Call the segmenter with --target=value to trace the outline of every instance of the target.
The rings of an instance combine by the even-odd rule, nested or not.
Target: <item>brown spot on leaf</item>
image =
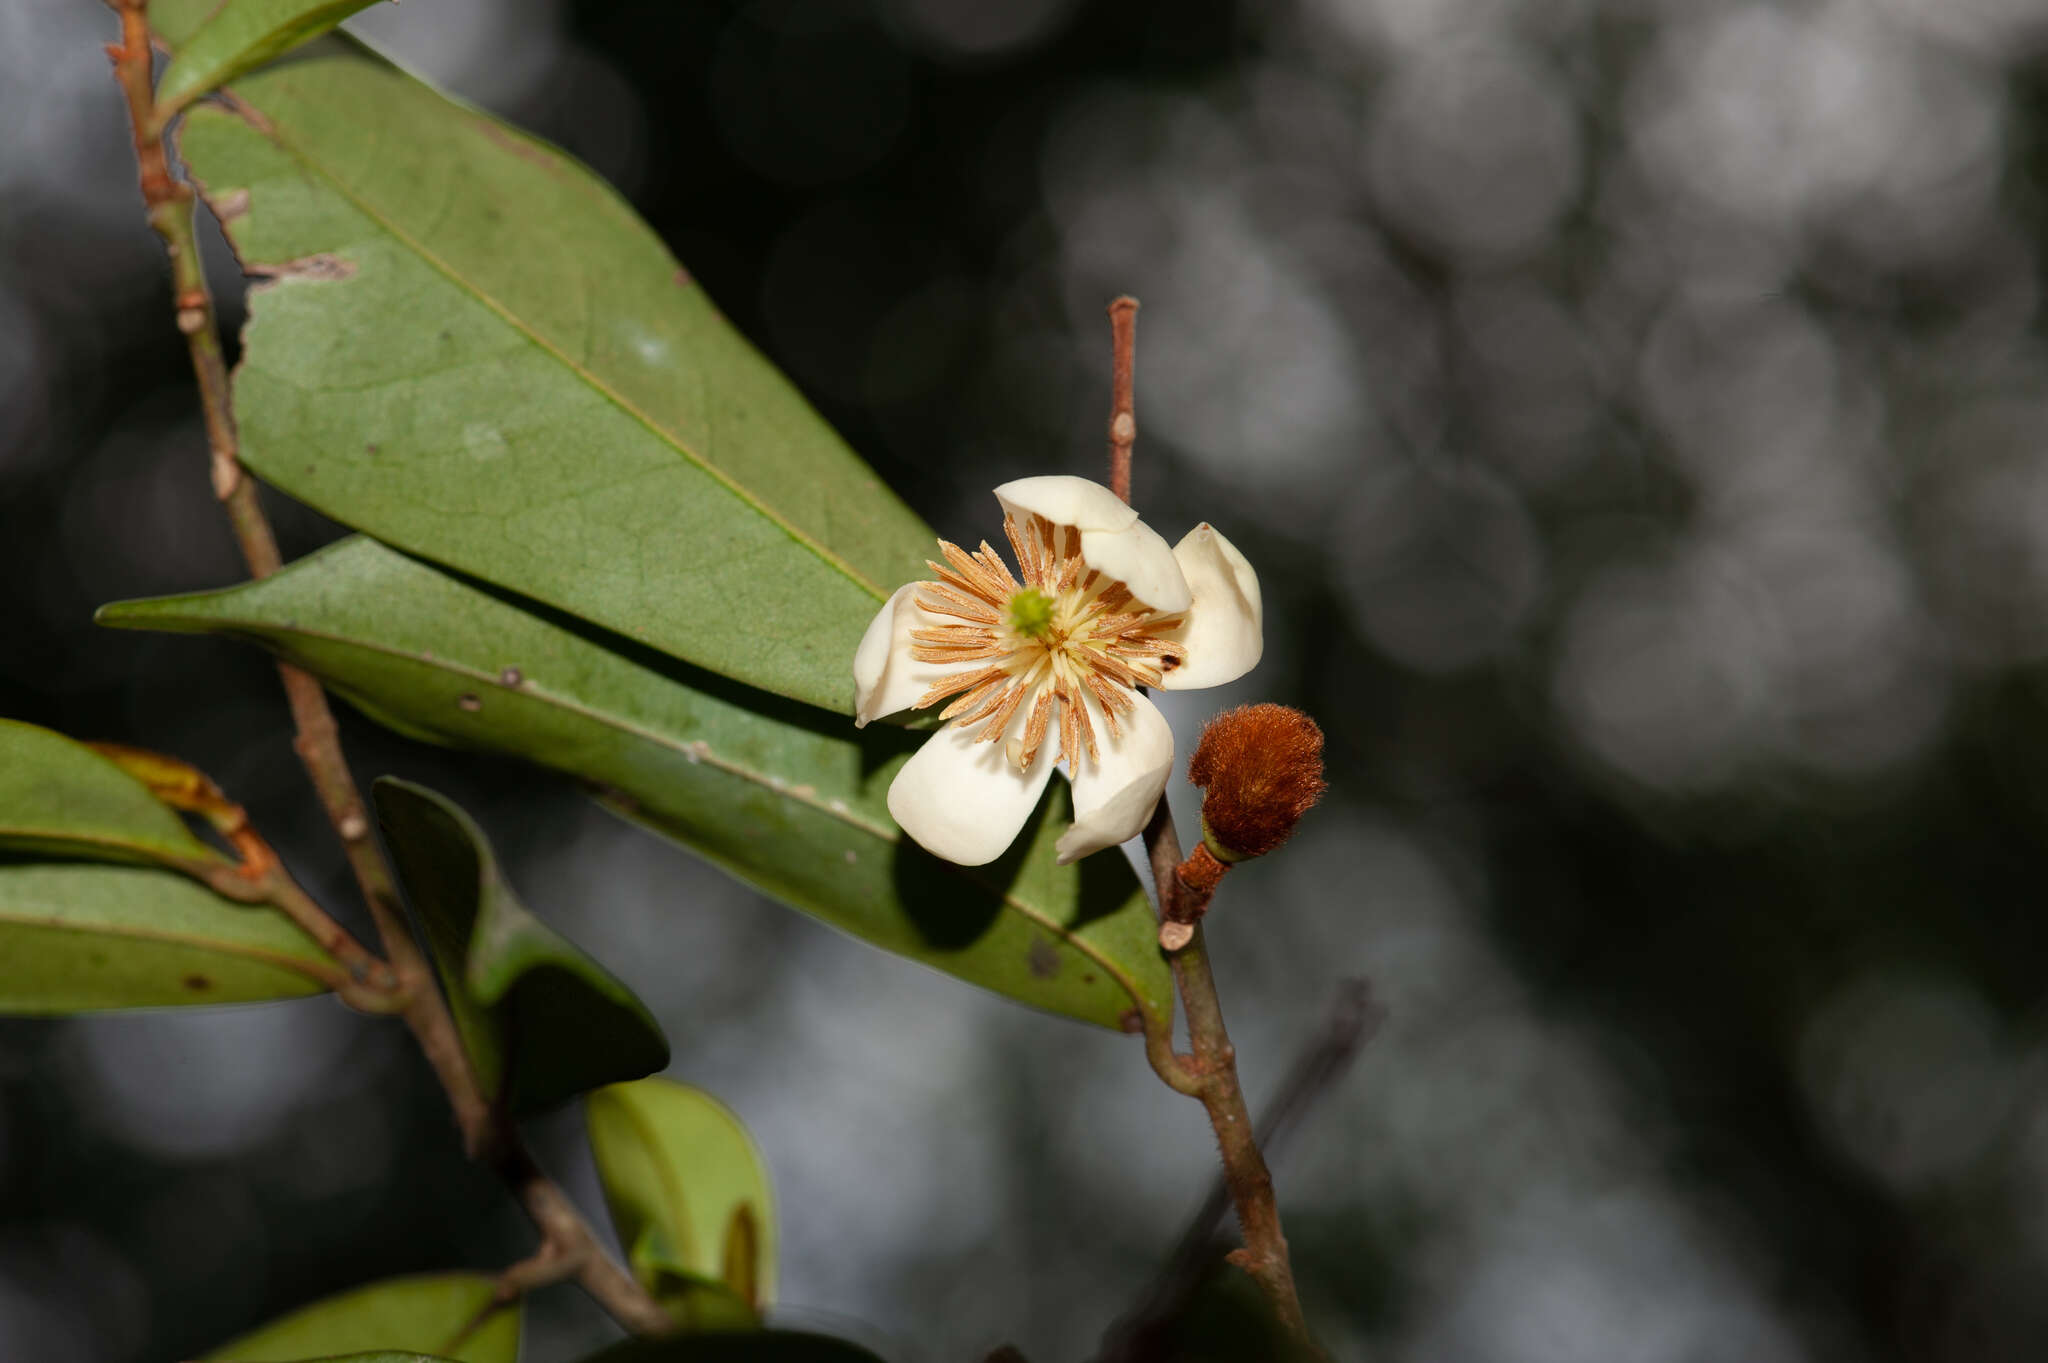
[[[236,188],[211,198],[208,203],[221,225],[225,228],[248,213],[251,201],[249,189],[245,188]]]
[[[183,976],[182,983],[186,989],[194,991],[203,991],[212,988],[212,981],[206,976],[197,972]]]
[[[519,687],[525,679],[522,672],[517,666],[506,666],[500,674],[500,680],[503,685],[509,687]]]
[[[481,700],[475,693],[463,693],[458,698],[458,707],[465,712],[474,713],[481,709]]]
[[[349,279],[355,275],[357,268],[355,264],[332,253],[322,252],[283,262],[261,262],[249,264],[248,273],[271,280],[291,279],[335,282]]]
[[[560,161],[529,141],[515,134],[488,118],[479,118],[477,125],[486,138],[505,150],[540,167],[551,175],[560,178],[564,169]]]
[[[1143,1017],[1139,1010],[1134,1007],[1127,1010],[1120,1016],[1119,1021],[1122,1030],[1128,1034],[1137,1034],[1143,1032]]]
[[[686,268],[678,266],[673,275],[673,282],[680,287],[689,287],[694,281]]]
[[[1034,977],[1040,979],[1050,979],[1057,976],[1061,963],[1058,951],[1045,938],[1036,938],[1027,951],[1027,968]]]

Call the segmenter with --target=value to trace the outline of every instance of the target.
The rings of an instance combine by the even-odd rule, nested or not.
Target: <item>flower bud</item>
[[[1322,763],[1323,733],[1314,721],[1301,711],[1275,704],[1260,704],[1233,708],[1209,722],[1188,765],[1189,782],[1206,790],[1202,808],[1205,842],[1220,860],[1233,862],[1266,855],[1290,838],[1298,822],[1326,791]]]

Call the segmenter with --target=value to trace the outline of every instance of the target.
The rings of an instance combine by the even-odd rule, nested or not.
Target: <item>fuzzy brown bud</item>
[[[1322,763],[1323,733],[1314,721],[1301,711],[1275,704],[1257,704],[1229,710],[1208,723],[1189,763],[1189,782],[1206,790],[1202,810],[1205,838],[1225,860],[1242,860],[1268,854],[1289,839],[1300,819],[1326,791]]]

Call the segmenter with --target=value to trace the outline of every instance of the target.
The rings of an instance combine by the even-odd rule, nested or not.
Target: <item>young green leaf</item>
[[[886,593],[921,572],[931,534],[720,315],[622,198],[572,158],[344,44],[340,54],[309,58],[236,82],[237,108],[195,107],[185,117],[180,151],[248,269],[274,281],[254,289],[234,395],[243,458],[265,481],[378,538],[551,605],[724,676],[843,713],[851,709],[850,658]]]
[[[156,91],[157,110],[164,118],[217,87],[326,32],[376,0],[227,0],[178,46],[177,55],[164,72]]]
[[[468,1053],[487,1096],[503,1097],[515,1114],[544,1108],[585,1090],[658,1071],[668,1063],[669,1047],[658,1023],[625,985],[525,909],[503,878],[484,833],[455,804],[425,788],[385,776],[374,783],[373,798],[397,871],[418,916]]]
[[[741,688],[626,642],[483,590],[366,539],[332,546],[262,581],[218,592],[106,606],[99,619],[116,626],[230,634],[252,639],[318,675],[374,719],[428,741],[519,755],[595,782],[613,807],[687,846],[764,891],[865,940],[1030,1004],[1115,1028],[1135,1009],[1170,1019],[1171,984],[1142,887],[1122,858],[1101,856],[1061,867],[1052,848],[1064,820],[1065,784],[1057,782],[1035,825],[1000,862],[971,870],[933,859],[903,837],[886,811],[886,788],[920,737],[878,724],[857,732],[844,720]]]
[[[816,1334],[791,1331],[760,1331],[737,1333],[698,1333],[663,1339],[630,1340],[586,1357],[580,1363],[882,1363],[875,1354],[843,1340]]]
[[[775,1216],[766,1169],[745,1128],[729,1110],[701,1090],[658,1078],[602,1089],[586,1098],[587,1130],[614,1223],[637,1279],[687,1328],[730,1328],[757,1323],[758,1311],[772,1298],[775,1269]]]
[[[309,995],[345,981],[345,970],[300,929],[268,907],[235,903],[174,871],[78,863],[0,863],[0,1014],[59,1014],[102,1009],[264,1000]]]
[[[187,867],[217,866],[227,860],[191,833],[178,815],[155,798],[147,787],[90,748],[52,731],[17,721],[0,719],[0,849],[69,857]]]
[[[521,1310],[515,1304],[482,1316],[495,1300],[495,1281],[489,1276],[471,1273],[442,1273],[390,1279],[329,1297],[280,1318],[205,1355],[203,1363],[288,1363],[365,1353],[423,1354],[460,1363],[517,1363]]]

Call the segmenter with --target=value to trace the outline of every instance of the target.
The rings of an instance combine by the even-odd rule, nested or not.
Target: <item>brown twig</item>
[[[1321,1097],[1333,1090],[1384,1016],[1363,979],[1342,980],[1322,1026],[1304,1045],[1256,1125],[1255,1140],[1268,1155],[1276,1152]],[[1162,1354],[1160,1331],[1179,1319],[1215,1257],[1215,1232],[1232,1200],[1228,1181],[1220,1172],[1169,1258],[1132,1312],[1109,1333],[1096,1363],[1137,1363]]]
[[[314,675],[282,662],[278,666],[296,729],[294,747],[340,840],[376,926],[386,959],[404,1000],[402,1015],[447,1095],[469,1156],[498,1170],[557,1253],[580,1255],[577,1282],[616,1318],[638,1333],[666,1333],[673,1322],[603,1249],[581,1214],[533,1162],[510,1119],[484,1096],[428,962],[409,929],[391,872],[372,836],[371,823],[340,744],[338,729],[324,690]],[[192,191],[172,175],[152,86],[152,54],[146,0],[117,0],[123,42],[107,48],[128,107],[148,221],[164,241],[171,267],[177,329],[185,336],[198,384],[211,455],[211,478],[252,576],[263,579],[283,566],[276,541],[253,482],[241,463],[215,309],[204,276],[194,225]]]
[[[1185,1012],[1192,1055],[1182,1060],[1202,1080],[1199,1094],[1219,1144],[1224,1174],[1238,1218],[1245,1246],[1226,1256],[1257,1283],[1286,1333],[1303,1347],[1314,1348],[1300,1304],[1270,1175],[1254,1131],[1235,1065],[1235,1051],[1224,1022],[1201,926],[1195,924],[1189,943],[1170,958]],[[1176,892],[1181,853],[1171,814],[1163,796],[1143,836],[1162,903]]]
[[[1182,856],[1169,807],[1163,794],[1143,835],[1157,891],[1162,922],[1189,922],[1191,931],[1185,945],[1171,955],[1172,968],[1187,1021],[1191,1055],[1175,1055],[1169,1038],[1147,1029],[1147,1056],[1162,1080],[1177,1091],[1201,1100],[1218,1141],[1224,1173],[1236,1210],[1245,1245],[1228,1256],[1258,1284],[1284,1331],[1304,1349],[1315,1349],[1299,1301],[1269,1171],[1260,1150],[1245,1103],[1201,928],[1175,907]],[[1125,295],[1109,304],[1113,346],[1110,487],[1129,502],[1131,453],[1137,435],[1132,392],[1137,301]]]
[[[1131,460],[1137,432],[1134,408],[1133,382],[1134,378],[1135,322],[1139,304],[1136,299],[1126,295],[1112,301],[1107,309],[1111,324],[1113,349],[1111,414],[1109,420],[1109,487],[1127,504],[1131,499]]]

